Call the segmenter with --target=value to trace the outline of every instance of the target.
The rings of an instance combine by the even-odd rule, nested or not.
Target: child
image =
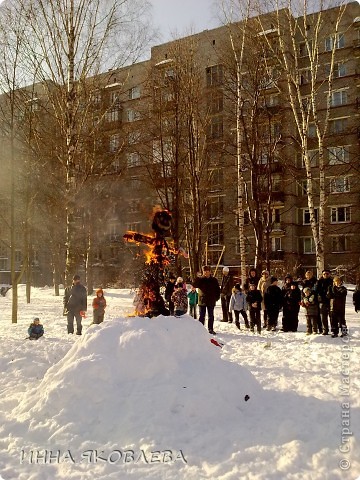
[[[301,292],[296,282],[292,281],[290,283],[290,288],[282,289],[283,299],[283,313],[282,324],[284,332],[296,332],[298,327],[298,316],[300,307],[301,297]]]
[[[345,307],[346,301],[347,291],[346,287],[342,283],[341,277],[335,276],[333,280],[333,285],[330,286],[328,290],[327,296],[330,300],[330,317],[332,334],[332,338],[338,337],[339,331],[339,326],[341,329],[341,337],[346,336],[347,334],[347,327],[345,317]]]
[[[103,322],[106,305],[106,299],[105,299],[103,290],[101,288],[96,291],[96,296],[93,300],[92,304],[93,308],[93,324],[99,324]]]
[[[188,297],[190,314],[194,319],[197,319],[197,312],[198,294],[196,288],[192,285],[191,284],[191,289],[187,296]]]
[[[239,318],[240,312],[244,320],[246,328],[249,328],[249,324],[246,312],[247,306],[246,302],[246,298],[241,289],[240,284],[236,284],[232,290],[232,294],[230,299],[229,310],[230,312],[234,311],[236,327],[240,330],[240,323]]]
[[[40,324],[40,321],[38,317],[36,317],[30,325],[28,329],[28,331],[29,339],[34,340],[32,339],[37,339],[44,335],[44,329],[42,324]]]
[[[260,292],[257,288],[255,284],[249,284],[249,291],[246,297],[246,301],[249,305],[250,317],[250,328],[251,332],[254,332],[254,326],[257,325],[257,331],[260,335],[261,331],[261,314],[260,316],[261,309],[261,305],[263,298]]]
[[[184,289],[182,283],[177,283],[175,287],[175,289],[171,297],[171,300],[174,304],[174,315],[176,316],[180,316],[186,313],[188,308],[188,304],[187,293]]]
[[[309,287],[305,287],[302,292],[302,298],[301,305],[305,308],[306,312],[305,317],[306,315],[307,328],[306,335],[317,334],[318,332],[318,305],[316,299],[315,292]]]

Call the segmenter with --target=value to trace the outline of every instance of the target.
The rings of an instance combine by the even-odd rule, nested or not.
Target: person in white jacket
[[[246,296],[242,292],[242,288],[241,290],[240,284],[235,284],[234,289],[233,287],[232,294],[230,299],[229,310],[230,312],[234,312],[235,318],[235,323],[238,329],[240,329],[240,322],[239,318],[241,313],[245,323],[245,327],[249,329],[249,324],[247,314],[246,312],[247,308]]]

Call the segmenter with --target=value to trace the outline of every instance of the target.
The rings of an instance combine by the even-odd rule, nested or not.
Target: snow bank
[[[126,446],[143,444],[154,445],[158,448],[181,448],[190,441],[199,443],[198,447],[202,448],[203,439],[207,439],[209,433],[216,438],[217,433],[233,429],[234,420],[240,425],[251,421],[259,410],[261,387],[250,372],[237,364],[221,359],[221,349],[210,343],[208,333],[200,323],[188,316],[178,318],[161,316],[156,318],[120,318],[104,324],[91,326],[85,335],[78,340],[61,361],[50,368],[36,390],[27,392],[14,414],[21,421],[29,421],[30,438],[39,445],[55,445],[80,444],[86,436],[87,441],[99,444],[114,443]]]

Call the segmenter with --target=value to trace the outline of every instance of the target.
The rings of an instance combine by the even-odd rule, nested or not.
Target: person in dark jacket
[[[171,299],[174,304],[174,315],[176,316],[180,316],[186,313],[188,308],[188,302],[187,291],[185,291],[183,287],[183,283],[180,283],[176,284],[175,289],[172,295]]]
[[[262,333],[261,332],[261,307],[263,299],[261,292],[257,288],[256,284],[251,283],[249,286],[249,290],[246,296],[246,301],[248,305],[249,309],[250,319],[250,329],[253,333],[256,324],[258,334]]]
[[[74,318],[75,316],[77,327],[76,335],[82,335],[82,317],[84,316],[87,309],[87,293],[86,289],[80,282],[80,275],[74,275],[73,279],[73,283],[71,287],[67,287],[65,290],[63,302],[64,302],[64,312],[67,316],[67,328],[68,334],[74,334]]]
[[[233,321],[232,313],[229,308],[232,291],[234,285],[234,281],[233,277],[230,273],[229,267],[225,266],[222,272],[223,273],[222,278],[220,289],[220,294],[222,311],[223,317],[222,322],[232,323]]]
[[[318,281],[316,287],[316,291],[318,298],[319,307],[322,325],[322,335],[328,335],[329,331],[330,302],[330,300],[327,295],[328,293],[329,287],[333,285],[333,281],[330,270],[324,269],[322,272],[322,277]]]
[[[314,289],[312,289],[309,287],[305,287],[302,291],[302,295],[301,306],[305,308],[306,314],[305,312],[307,327],[306,335],[317,334],[318,332],[318,321],[317,323],[318,315],[318,310],[317,295]]]
[[[173,274],[169,274],[169,279],[166,285],[165,290],[164,297],[166,301],[168,304],[170,315],[174,315],[174,304],[171,298],[175,288],[176,280],[175,276]]]
[[[311,270],[307,270],[305,273],[305,278],[301,283],[303,289],[307,287],[311,289],[312,290],[316,291],[317,283],[317,279],[316,277]],[[322,333],[323,330],[322,325],[321,317],[319,308],[317,307],[318,314],[317,325],[317,332]]]
[[[346,301],[347,291],[346,287],[342,283],[341,277],[335,276],[333,280],[333,284],[329,287],[327,296],[330,300],[330,313],[331,325],[332,337],[338,337],[339,331],[339,327],[341,330],[341,336],[347,336],[347,327],[345,317],[345,307]]]
[[[282,307],[282,303],[283,299],[281,289],[277,286],[278,280],[276,277],[271,277],[271,284],[267,289],[264,295],[264,302],[268,317],[267,324],[267,330],[275,331],[277,326],[279,312]]]
[[[282,323],[284,332],[296,332],[298,327],[298,316],[300,308],[301,296],[301,292],[296,282],[292,281],[290,284],[290,288],[282,290],[283,300],[283,314]]]
[[[217,301],[220,297],[220,287],[217,279],[211,275],[211,270],[209,266],[203,266],[203,276],[199,272],[196,279],[193,284],[197,288],[199,289],[198,294],[199,316],[199,320],[204,326],[205,322],[206,309],[208,314],[208,330],[210,334],[216,334],[213,329],[214,319],[214,309]]]
[[[34,338],[35,340],[37,339],[44,335],[44,329],[42,324],[40,324],[40,321],[38,317],[36,317],[30,325],[28,329],[28,331],[29,339],[33,340]]]
[[[248,276],[244,284],[244,293],[247,294],[249,290],[250,284],[254,284],[257,286],[260,279],[256,269],[252,267],[249,270]]]
[[[356,313],[360,311],[360,282],[358,285],[357,283],[355,290],[353,294],[353,303]]]

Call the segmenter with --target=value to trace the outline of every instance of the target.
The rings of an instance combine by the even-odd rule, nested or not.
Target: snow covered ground
[[[359,372],[360,314],[356,314],[352,305],[352,291],[347,294],[347,321],[351,331],[348,339],[305,335],[305,317],[301,311],[299,332],[252,334],[243,329],[239,332],[234,325],[215,322],[216,338],[225,344],[222,349],[212,344],[207,329],[189,316],[148,319],[127,317],[132,311],[132,294],[127,290],[107,290],[106,296],[108,303],[105,322],[99,326],[91,326],[91,309],[85,322],[84,336],[66,335],[66,319],[62,315],[62,297],[55,297],[51,288],[33,289],[31,305],[25,302],[25,288],[20,287],[19,324],[11,325],[11,291],[0,299],[1,321],[0,338],[0,478],[7,480],[125,480],[194,480],[207,479],[230,480],[356,480],[360,474],[360,452],[359,443],[360,421]],[[28,324],[38,315],[45,327],[45,337],[37,341],[26,340]],[[215,308],[216,319],[220,319],[220,307]]]

